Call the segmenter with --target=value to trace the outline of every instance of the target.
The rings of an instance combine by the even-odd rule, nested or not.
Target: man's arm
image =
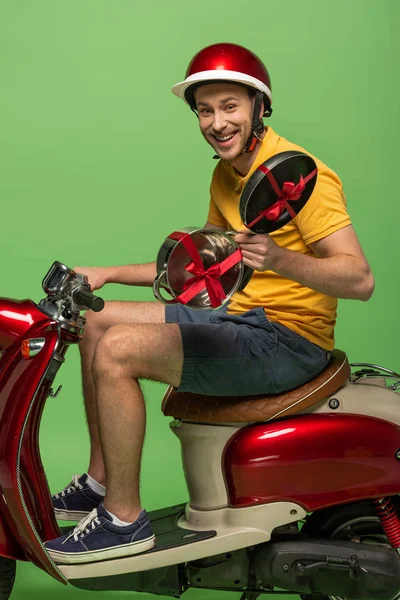
[[[114,283],[135,286],[151,287],[156,276],[156,262],[151,263],[106,267],[74,267],[76,272],[87,275],[91,286],[92,291],[102,288],[106,283]],[[207,221],[205,228],[221,231],[225,231],[225,228],[214,225]]]
[[[156,276],[156,262],[151,263],[106,267],[75,267],[74,270],[88,276],[92,291],[102,288],[107,283],[115,283],[134,286],[140,286],[151,287]]]
[[[149,263],[110,267],[108,271],[108,276],[107,283],[118,283],[128,285],[151,287],[156,276],[156,263],[154,262]]]
[[[114,283],[133,286],[151,287],[156,276],[156,262],[151,263],[106,267],[74,267],[76,272],[87,275],[91,286],[92,291],[102,288],[106,283]],[[221,231],[226,230],[222,227],[216,226],[207,221],[205,228]]]
[[[240,234],[234,237],[241,248],[245,264],[259,271],[271,270],[285,277],[324,294],[338,298],[357,299],[365,301],[371,297],[374,289],[374,280],[371,270],[352,226],[349,225],[310,245],[318,257],[313,257],[282,248],[275,243],[269,235],[256,234],[258,235]]]

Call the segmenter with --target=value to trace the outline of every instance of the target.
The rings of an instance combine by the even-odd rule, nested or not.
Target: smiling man
[[[108,302],[103,312],[90,314],[81,350],[84,394],[91,439],[91,454],[88,472],[74,479],[53,501],[57,518],[74,520],[85,517],[69,535],[47,542],[47,548],[56,562],[69,563],[90,562],[135,554],[153,547],[155,540],[147,513],[142,509],[139,492],[139,473],[145,426],[145,407],[139,379],[146,378],[175,386],[178,390],[210,395],[246,395],[278,393],[301,385],[315,376],[327,365],[333,345],[337,298],[369,299],[373,291],[374,280],[347,213],[341,182],[337,175],[317,158],[318,178],[312,196],[297,217],[271,235],[245,233],[239,214],[239,198],[245,184],[258,166],[273,155],[286,150],[303,150],[264,126],[262,117],[271,115],[272,96],[270,79],[264,64],[249,50],[233,44],[215,44],[199,52],[190,63],[185,80],[173,87],[173,92],[185,101],[198,116],[201,133],[220,158],[212,177],[210,202],[206,227],[216,230],[232,229],[242,232],[234,237],[241,248],[245,264],[256,270],[245,289],[233,295],[227,310],[192,311],[179,304],[166,306],[156,303]],[[76,268],[87,275],[93,291],[110,282],[132,285],[151,285],[156,274],[155,264],[105,268]]]
[[[230,162],[237,167],[239,159],[244,157],[243,151],[252,133],[251,123],[249,116],[252,112],[255,94],[241,85],[226,83],[214,83],[201,86],[194,93],[194,100],[199,116],[201,132],[208,143],[212,145],[222,159]],[[259,136],[260,141],[264,135],[263,130]]]

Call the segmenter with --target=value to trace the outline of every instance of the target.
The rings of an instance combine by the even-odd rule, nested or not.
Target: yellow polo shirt
[[[337,299],[318,292],[271,271],[260,272],[255,271],[249,283],[244,290],[233,295],[228,308],[228,313],[239,314],[259,306],[263,306],[267,317],[272,321],[278,322],[324,348],[330,351],[334,346],[334,329],[337,311]],[[338,176],[322,162],[312,156],[318,167],[317,181],[313,192],[307,203],[295,219],[277,231],[270,234],[277,244],[290,250],[317,257],[309,245],[350,224],[351,221],[346,209],[346,203],[341,182]],[[211,195],[208,220],[213,225],[236,230],[245,229],[239,214],[239,199],[244,186],[258,166],[277,153],[290,150],[296,150],[312,155],[302,148],[281,137],[268,127],[255,161],[247,177],[241,177],[228,161],[220,160],[214,171],[210,191]]]

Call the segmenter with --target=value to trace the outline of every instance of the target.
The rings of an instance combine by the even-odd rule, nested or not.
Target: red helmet
[[[265,109],[268,113],[272,102],[271,84],[268,72],[261,60],[252,52],[241,46],[229,43],[220,43],[206,47],[195,55],[188,67],[184,81],[177,84],[172,88],[173,93],[181,98],[188,104],[193,106],[193,88],[201,83],[213,81],[223,81],[239,83],[263,92]]]

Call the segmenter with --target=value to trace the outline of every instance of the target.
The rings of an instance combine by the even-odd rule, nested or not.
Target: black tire
[[[312,514],[307,520],[301,531],[308,536],[330,539],[347,540],[358,538],[360,542],[377,543],[389,543],[384,533],[378,516],[374,507],[371,502],[362,502],[355,504],[347,505],[337,508],[323,510]],[[301,600],[347,600],[344,598],[330,597],[316,594],[309,595],[301,595]],[[400,588],[399,593],[394,600],[400,600]]]
[[[15,580],[16,568],[16,562],[15,560],[3,557],[0,557],[0,600],[8,600],[11,594],[14,584]]]

